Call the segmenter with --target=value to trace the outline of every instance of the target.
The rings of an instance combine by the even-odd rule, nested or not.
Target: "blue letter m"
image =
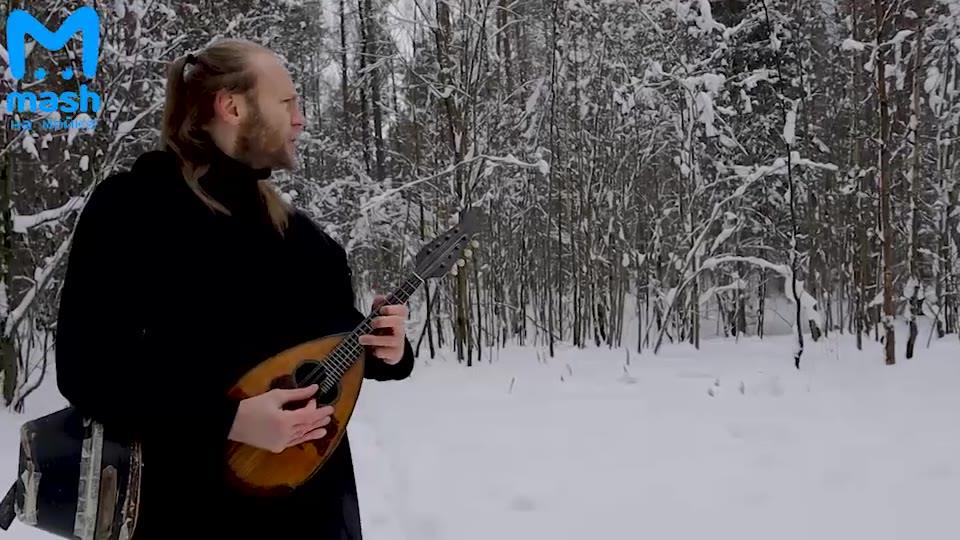
[[[25,69],[25,43],[27,34],[31,35],[37,42],[49,51],[59,50],[64,47],[67,41],[77,32],[81,32],[82,48],[82,71],[87,78],[93,78],[96,72],[99,50],[99,18],[93,7],[84,6],[72,13],[56,32],[52,32],[31,15],[22,10],[14,10],[10,13],[7,23],[7,42],[10,68],[14,79],[22,79]]]

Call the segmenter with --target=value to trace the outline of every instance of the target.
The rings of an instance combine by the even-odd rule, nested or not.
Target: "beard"
[[[252,166],[256,168],[291,169],[295,168],[295,161],[288,151],[286,145],[287,141],[282,131],[264,120],[259,108],[255,104],[252,109],[252,114],[240,125],[237,142],[237,152]]]

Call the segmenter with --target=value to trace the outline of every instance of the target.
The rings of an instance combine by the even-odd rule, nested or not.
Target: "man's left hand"
[[[408,309],[404,304],[384,305],[386,297],[378,294],[373,301],[373,310],[380,315],[372,319],[371,325],[375,333],[360,335],[359,344],[370,347],[373,355],[392,365],[398,363],[403,357],[405,346],[405,320],[408,314]]]

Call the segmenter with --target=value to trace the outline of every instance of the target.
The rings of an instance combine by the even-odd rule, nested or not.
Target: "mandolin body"
[[[234,487],[244,493],[263,495],[279,495],[287,493],[306,482],[320,469],[340,443],[355,407],[363,381],[364,353],[359,351],[357,358],[351,358],[349,367],[330,390],[325,392],[322,387],[314,397],[318,407],[332,404],[334,411],[323,438],[306,442],[277,453],[233,441],[228,441],[227,458],[227,480]],[[325,371],[335,361],[327,356],[349,334],[335,334],[300,344],[268,358],[247,372],[227,393],[231,398],[239,400],[259,395],[275,388],[292,388],[308,385],[299,383],[311,372],[316,373],[318,369]],[[288,408],[301,408],[306,402],[289,403]]]

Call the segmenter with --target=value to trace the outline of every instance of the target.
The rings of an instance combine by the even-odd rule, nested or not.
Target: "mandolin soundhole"
[[[325,366],[319,362],[315,361],[305,361],[299,365],[294,374],[294,377],[297,382],[297,386],[306,386],[305,382],[309,379],[311,383],[317,383],[320,387],[316,399],[318,405],[324,405],[333,404],[339,396],[340,391],[339,386],[335,381],[328,390],[324,391],[327,384],[328,372]]]
[[[270,389],[292,389],[297,387],[296,381],[293,375],[286,374],[274,378],[270,383]],[[296,400],[287,402],[283,406],[283,410],[295,410],[306,406],[309,400]]]

